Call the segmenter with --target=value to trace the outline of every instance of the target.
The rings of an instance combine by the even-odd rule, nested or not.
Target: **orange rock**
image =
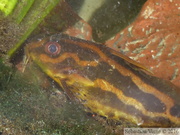
[[[137,18],[134,22],[108,41],[106,43],[109,47],[114,48],[133,59],[143,64],[148,68],[151,69],[154,74],[159,77],[172,81],[176,85],[180,87],[180,47],[180,0],[148,0],[144,5],[140,13]]]

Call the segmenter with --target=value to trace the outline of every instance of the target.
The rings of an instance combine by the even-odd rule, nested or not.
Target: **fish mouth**
[[[22,72],[24,73],[27,66],[30,62],[32,59],[29,51],[27,45],[25,49],[24,52],[25,50],[25,55],[23,57],[23,67]]]
[[[23,57],[23,65],[22,72],[24,73],[28,63],[29,63],[30,57],[26,55]]]

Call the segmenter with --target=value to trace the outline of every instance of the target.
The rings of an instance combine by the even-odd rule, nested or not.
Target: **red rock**
[[[106,43],[107,46],[114,48],[133,59],[141,63],[151,70],[157,76],[171,81],[176,85],[180,87],[180,47],[180,0],[148,0],[144,5],[138,17],[134,22],[108,41]]]
[[[67,34],[71,36],[76,37],[87,40],[92,40],[92,29],[90,25],[88,23],[81,19],[79,19],[79,21],[75,23],[76,24],[72,26],[67,29],[65,29],[67,30],[62,33]]]

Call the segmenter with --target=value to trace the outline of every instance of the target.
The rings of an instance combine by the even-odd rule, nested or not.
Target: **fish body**
[[[93,112],[110,119],[127,121],[128,122],[145,127],[175,127],[180,126],[180,89],[168,82],[152,75],[141,65],[118,52],[101,44],[96,43],[61,34],[56,34],[49,37],[34,41],[27,45],[25,49],[26,55],[32,59],[43,71],[60,85],[66,92],[69,97],[74,96],[87,108]]]

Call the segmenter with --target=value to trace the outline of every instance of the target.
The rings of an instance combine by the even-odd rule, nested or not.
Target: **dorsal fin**
[[[153,74],[148,68],[137,62],[131,59],[125,55],[121,54],[121,53],[114,50],[111,50],[111,52],[112,54],[117,56],[125,60],[126,62],[127,60],[127,65],[129,63],[133,65],[139,69],[147,73],[148,74],[153,75]]]

